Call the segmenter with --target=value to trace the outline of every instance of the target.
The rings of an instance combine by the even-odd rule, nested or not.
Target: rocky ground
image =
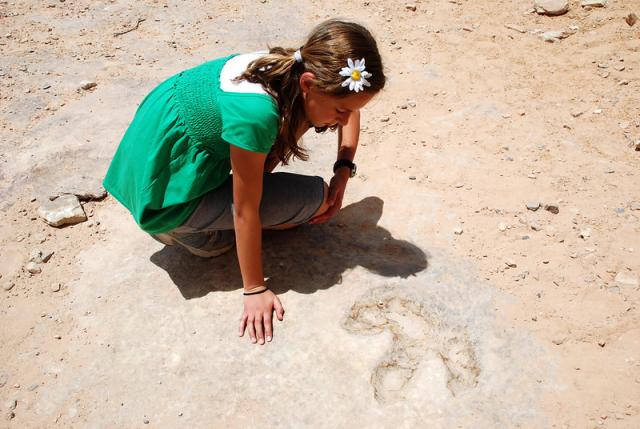
[[[0,1],[0,293],[0,389],[1,427],[351,427],[583,427],[634,428],[640,426],[640,188],[640,26],[638,1],[476,1],[416,2],[374,1],[97,1]],[[270,45],[298,46],[314,23],[335,16],[361,21],[374,32],[383,54],[390,85],[363,112],[363,132],[357,158],[359,175],[350,182],[343,212],[328,224],[265,236],[265,268],[288,313],[270,344],[259,348],[233,335],[242,306],[237,262],[232,254],[205,261],[159,244],[137,229],[125,210],[98,187],[112,155],[140,100],[159,82],[178,71],[230,52],[249,52]],[[335,153],[334,134],[305,136],[312,160],[287,168],[328,178]],[[75,225],[55,227],[51,205],[70,202]]]

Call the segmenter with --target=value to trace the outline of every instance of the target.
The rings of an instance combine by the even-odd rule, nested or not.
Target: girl
[[[265,285],[261,255],[261,230],[290,228],[305,223],[319,223],[328,220],[340,209],[347,180],[355,174],[354,157],[359,136],[360,110],[386,85],[382,64],[375,40],[365,28],[357,24],[330,19],[318,25],[300,49],[271,48],[269,52],[230,56],[212,61],[178,74],[158,86],[143,100],[116,153],[104,181],[105,188],[130,211],[141,228],[166,245],[178,245],[201,257],[217,256],[231,249],[235,242],[244,288],[244,309],[239,328],[240,337],[248,330],[252,343],[271,341],[273,311],[281,321],[285,312],[280,301]],[[311,126],[318,132],[338,128],[338,158],[333,167],[334,175],[328,186],[320,177],[271,172],[278,163],[286,164],[291,158],[308,159],[298,141]]]

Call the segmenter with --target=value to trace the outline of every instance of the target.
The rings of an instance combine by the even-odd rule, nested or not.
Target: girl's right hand
[[[264,344],[265,340],[271,342],[273,334],[272,317],[275,309],[278,320],[282,321],[284,316],[284,309],[279,299],[270,289],[265,292],[260,294],[244,296],[244,311],[241,317],[239,329],[238,333],[241,338],[247,329],[252,343]]]

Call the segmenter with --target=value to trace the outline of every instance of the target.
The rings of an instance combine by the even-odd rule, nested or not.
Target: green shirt
[[[184,223],[193,212],[204,194],[218,187],[228,179],[231,168],[229,144],[254,152],[268,153],[277,137],[280,120],[276,101],[264,92],[237,92],[223,91],[220,86],[220,74],[224,64],[236,55],[230,55],[201,65],[172,77],[155,88],[141,103],[115,154],[104,181],[105,188],[130,211],[141,228],[150,233],[166,232]]]

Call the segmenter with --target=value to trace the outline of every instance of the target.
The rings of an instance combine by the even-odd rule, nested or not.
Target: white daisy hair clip
[[[367,78],[369,78],[373,75],[365,70],[365,59],[357,60],[355,62],[349,57],[347,61],[348,67],[343,67],[339,73],[342,77],[343,76],[348,78],[342,82],[341,86],[346,87],[348,84],[349,90],[357,92],[363,91],[365,86],[369,87],[371,85]]]

